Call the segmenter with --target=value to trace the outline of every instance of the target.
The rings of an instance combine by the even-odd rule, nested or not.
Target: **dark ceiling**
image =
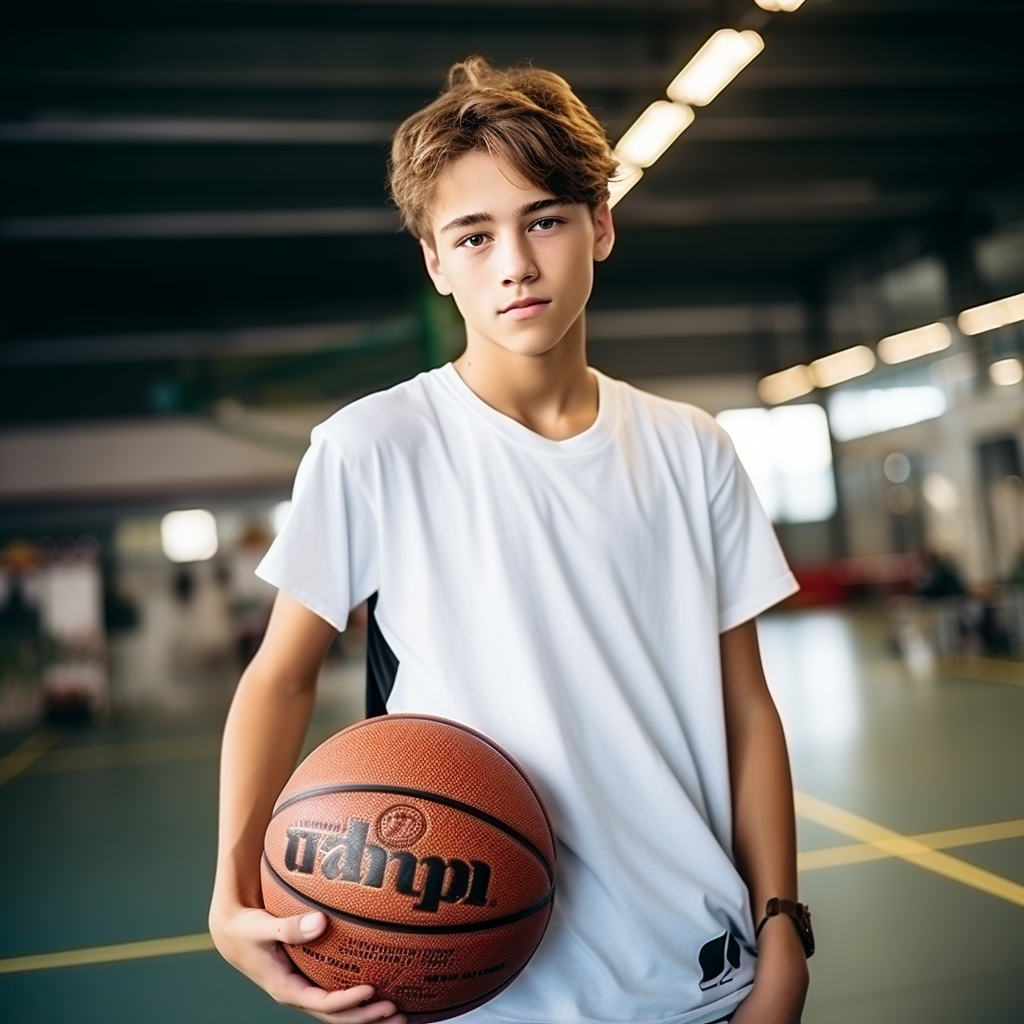
[[[438,359],[438,308],[427,299],[417,251],[384,203],[387,138],[400,119],[435,96],[450,63],[476,51],[501,64],[530,60],[563,73],[616,139],[717,27],[758,27],[766,49],[711,105],[616,210],[621,235],[613,259],[600,269],[594,301],[594,362],[620,375],[770,370],[835,347],[822,311],[836,275],[933,250],[962,265],[974,239],[1024,214],[1021,138],[1024,133],[1024,5],[1018,0],[810,0],[794,14],[764,15],[751,0],[534,0],[431,3],[242,1],[35,3],[5,6],[0,43],[3,297],[0,318],[0,423],[196,410],[226,395],[255,403],[341,396],[389,383]],[[701,333],[699,311],[746,310],[734,337]],[[954,275],[959,300],[992,299],[969,269]],[[672,329],[693,308],[697,327]],[[629,310],[656,329],[630,328]]]

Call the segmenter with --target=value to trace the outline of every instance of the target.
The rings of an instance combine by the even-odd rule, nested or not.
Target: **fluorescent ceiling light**
[[[952,344],[952,334],[945,324],[937,322],[931,324],[884,338],[878,343],[878,356],[889,365],[899,363],[944,350]]]
[[[706,105],[764,48],[764,42],[758,33],[752,30],[737,31],[733,29],[723,29],[714,33],[668,86],[667,95],[679,104]]]
[[[974,335],[1024,320],[1024,292],[1016,295],[1008,297],[963,311],[957,318],[958,328],[966,335]]]
[[[791,12],[797,10],[804,2],[804,0],[755,0],[755,3],[764,10],[772,12]]]
[[[610,209],[614,207],[621,199],[640,179],[643,175],[642,168],[620,159],[615,173],[608,183],[610,195],[608,202]]]
[[[615,149],[615,155],[628,163],[638,167],[645,168],[653,164],[694,120],[693,109],[684,104],[660,100],[651,104],[621,138]]]
[[[871,349],[862,345],[837,352],[814,361],[809,368],[813,379],[818,388],[830,387],[870,372],[876,364],[876,358]]]
[[[765,377],[757,384],[758,395],[768,404],[777,405],[809,393],[814,389],[815,385],[808,366],[797,365]]]
[[[989,374],[991,379],[995,384],[1005,386],[1014,385],[1024,380],[1024,365],[1019,358],[1011,357],[993,362],[989,368]]]

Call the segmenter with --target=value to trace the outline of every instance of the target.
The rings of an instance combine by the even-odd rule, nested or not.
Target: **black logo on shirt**
[[[436,914],[441,903],[461,903],[477,906],[487,906],[491,868],[487,863],[475,860],[465,861],[434,856],[419,858],[406,850],[391,850],[367,843],[369,823],[351,819],[343,832],[327,832],[313,827],[294,827],[287,829],[287,844],[284,860],[288,871],[309,874],[318,873],[328,881],[349,883],[379,889],[387,883],[399,894],[419,899],[412,909]]]
[[[702,991],[729,983],[733,980],[733,975],[740,965],[741,950],[738,940],[728,931],[709,941],[701,949],[698,957],[703,976],[699,986]]]

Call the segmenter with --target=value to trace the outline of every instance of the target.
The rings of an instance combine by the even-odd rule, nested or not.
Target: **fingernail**
[[[301,933],[305,936],[311,936],[315,934],[320,930],[321,924],[321,918],[319,912],[312,912],[303,916],[299,922],[299,928]]]

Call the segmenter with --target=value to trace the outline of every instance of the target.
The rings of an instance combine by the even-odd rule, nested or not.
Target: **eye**
[[[552,217],[547,217],[537,220],[531,227],[537,229],[543,232],[549,231],[559,224],[564,223],[563,219]]]
[[[486,241],[487,237],[485,234],[477,233],[464,238],[457,244],[461,247],[472,248],[480,248]]]

